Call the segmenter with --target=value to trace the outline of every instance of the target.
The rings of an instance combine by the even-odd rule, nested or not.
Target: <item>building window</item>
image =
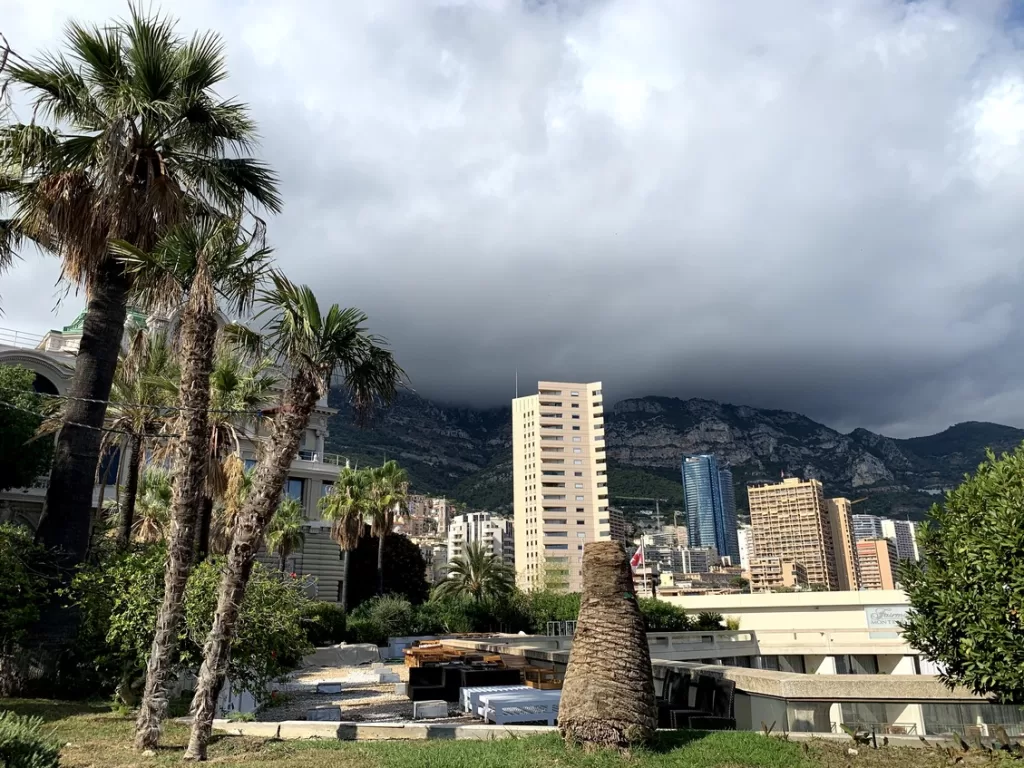
[[[585,525],[585,520],[579,520],[579,519],[576,521],[577,525]]]
[[[572,439],[573,442],[581,442],[581,437],[577,436],[574,436]]]
[[[286,497],[296,500],[301,501],[303,497],[304,479],[289,477],[287,481],[286,490]]]
[[[571,406],[573,408],[578,408],[580,407],[579,403],[572,403]]]
[[[568,544],[546,544],[545,547],[546,549],[555,550],[568,550]]]
[[[577,535],[577,538],[585,539],[586,535],[584,532],[579,532],[575,535]]]
[[[581,483],[575,483],[575,488],[580,489],[581,489],[585,486]]]
[[[574,465],[582,465],[582,463],[583,463],[581,459],[574,459],[573,462]]]
[[[585,508],[577,507],[576,510],[577,513],[581,513],[585,511]],[[582,525],[582,520],[581,523]]]
[[[328,495],[332,492],[334,484],[332,481],[323,481],[321,487],[321,497],[324,497]]]
[[[610,524],[609,523],[609,519],[607,518],[602,518],[604,519],[599,519],[599,524],[604,525]]]
[[[564,531],[545,531],[545,536],[550,537],[565,538],[569,535]]]
[[[580,431],[580,426],[575,426],[575,425],[571,427],[573,431]]]
[[[249,470],[256,466],[257,462],[255,459],[245,459],[243,463],[245,472]]]
[[[580,396],[579,395],[579,392],[577,391],[571,391],[571,396],[576,397]]]
[[[581,495],[577,495],[576,497],[576,501],[584,501],[585,499],[585,497]]]
[[[572,413],[571,418],[577,420],[581,418],[579,414],[573,414]]]

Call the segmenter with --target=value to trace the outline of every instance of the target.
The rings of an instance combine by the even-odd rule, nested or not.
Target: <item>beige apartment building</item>
[[[752,592],[760,592],[779,587],[790,588],[800,588],[808,585],[807,571],[803,564],[799,562],[771,557],[755,558],[750,561],[749,577]]]
[[[849,499],[840,497],[827,500],[828,512],[833,542],[839,590],[856,590],[860,589],[856,543],[852,521],[852,504]]]
[[[882,538],[857,541],[857,547],[860,571],[861,587],[867,590],[889,590],[896,589],[896,569],[898,560],[896,545],[891,539]]]
[[[608,496],[602,389],[601,382],[577,383],[541,381],[536,395],[515,398],[512,403],[515,566],[518,585],[524,589],[582,590],[582,548],[587,542],[613,539]]]
[[[839,585],[828,508],[821,483],[816,480],[803,481],[796,478],[784,478],[781,483],[748,486],[748,497],[752,531],[753,561],[771,559],[800,563],[806,571],[807,584],[820,585],[834,591]]]

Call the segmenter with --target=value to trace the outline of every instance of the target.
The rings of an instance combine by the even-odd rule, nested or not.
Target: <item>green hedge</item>
[[[0,766],[7,768],[56,768],[59,764],[59,742],[51,735],[42,731],[43,722],[41,718],[20,717],[11,712],[0,712]]]

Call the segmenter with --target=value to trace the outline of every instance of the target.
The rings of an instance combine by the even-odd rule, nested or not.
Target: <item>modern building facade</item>
[[[897,588],[897,579],[896,570],[898,561],[895,543],[890,539],[878,538],[858,541],[857,546],[861,588],[867,590],[891,590]]]
[[[803,481],[796,478],[784,478],[781,483],[748,486],[748,498],[753,538],[753,561],[768,559],[800,563],[806,571],[807,584],[819,585],[829,590],[836,590],[839,584],[829,514],[821,483],[816,480]]]
[[[891,520],[885,519],[881,521],[882,536],[895,542],[898,559],[902,561],[919,561],[919,554],[916,535],[916,523],[908,520]]]
[[[855,540],[877,539],[883,537],[882,522],[881,518],[874,515],[862,514],[852,514],[853,525]]]
[[[716,457],[708,454],[683,457],[681,470],[689,543],[690,547],[715,547],[721,557],[730,557],[737,565],[740,560],[735,505],[731,470],[719,467]]]
[[[839,590],[856,590],[860,589],[856,543],[853,530],[852,517],[852,505],[849,499],[838,497],[827,501],[831,529]]]
[[[536,395],[515,398],[512,404],[515,567],[519,587],[528,590],[546,588],[578,592],[582,587],[582,565],[583,547],[587,542],[613,539],[612,519],[608,497],[602,386],[600,382],[576,383],[541,381]]]
[[[494,516],[486,512],[472,512],[454,516],[448,526],[447,547],[447,561],[450,562],[456,558],[463,557],[471,544],[479,544],[490,554],[501,558],[510,565],[514,565],[514,543],[513,524],[511,520]]]

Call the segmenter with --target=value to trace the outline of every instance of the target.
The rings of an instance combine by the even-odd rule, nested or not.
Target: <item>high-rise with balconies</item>
[[[828,508],[821,483],[815,480],[802,481],[796,478],[785,478],[781,483],[748,486],[749,509],[753,536],[754,561],[771,560],[799,562],[806,571],[807,584],[822,586],[829,590],[839,589],[839,583]]]
[[[541,381],[536,395],[515,398],[512,402],[515,563],[517,582],[522,589],[582,590],[582,548],[587,542],[613,539],[608,495],[602,389],[601,383],[574,383]]]

